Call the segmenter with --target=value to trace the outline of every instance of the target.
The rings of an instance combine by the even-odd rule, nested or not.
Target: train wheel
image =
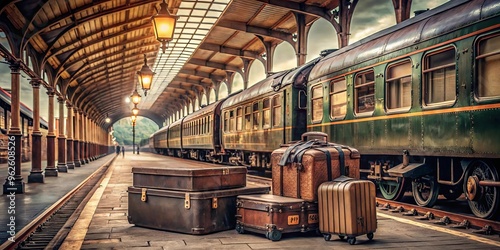
[[[495,215],[498,209],[500,202],[500,189],[496,187],[486,186],[480,186],[478,181],[499,181],[498,173],[495,167],[483,161],[475,161],[467,170],[465,174],[464,191],[468,200],[468,204],[475,216],[486,219],[492,219]]]
[[[461,196],[462,195],[462,191],[459,187],[458,185],[456,186],[448,186],[447,188],[443,188],[443,186],[440,187],[442,193],[445,198],[449,200],[455,200]]]
[[[439,186],[437,182],[434,177],[426,175],[418,178],[412,181],[412,191],[415,202],[420,206],[427,207],[432,207],[437,200],[439,193]]]
[[[390,200],[399,200],[403,197],[406,190],[406,184],[405,186],[406,179],[401,177],[398,177],[398,181],[380,180],[378,183],[379,188],[384,198]]]

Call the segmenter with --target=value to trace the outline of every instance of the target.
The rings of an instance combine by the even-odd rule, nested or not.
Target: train
[[[8,145],[8,137],[7,132],[10,125],[11,95],[6,89],[0,88],[0,163],[7,163]],[[33,130],[33,111],[21,102],[20,109],[22,140],[21,162],[26,162],[31,161],[32,153],[31,155],[32,143],[31,134]],[[48,123],[44,119],[40,119],[40,131],[42,134],[42,150],[41,154],[42,160],[46,160],[47,153],[46,152],[47,146],[46,136],[48,133]]]
[[[340,49],[327,51],[315,59],[299,67],[274,74],[246,89],[210,104],[160,129],[150,137],[150,146],[156,153],[207,161],[269,169],[271,152],[289,141],[298,141],[303,132],[316,131],[327,133],[329,141],[356,147],[361,154],[361,170],[364,177],[375,182],[384,198],[398,201],[410,190],[417,205],[432,207],[440,194],[452,200],[464,195],[473,214],[479,218],[490,219],[498,218],[500,199],[500,128],[500,78],[496,72],[500,67],[500,5],[498,1],[483,0],[465,1],[459,0],[446,3]]]

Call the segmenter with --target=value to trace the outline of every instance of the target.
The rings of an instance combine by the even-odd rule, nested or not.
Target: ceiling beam
[[[240,22],[227,20],[220,20],[217,24],[217,26],[235,30],[243,31],[243,32],[274,38],[289,42],[293,46],[295,43],[292,38],[292,34],[280,31],[270,29],[262,27],[248,25],[244,22]]]
[[[276,0],[257,0],[257,1],[265,3],[271,5],[285,8],[298,13],[306,14],[318,17],[321,17],[329,21],[333,19],[333,15],[331,13],[329,9],[320,7],[313,5],[309,5],[302,3],[294,2],[290,1]]]
[[[243,73],[242,69],[237,67],[231,66],[224,64],[208,61],[203,60],[199,59],[192,59],[186,62],[195,65],[208,67],[223,70],[228,71],[232,71],[240,73],[242,76],[243,74]]]

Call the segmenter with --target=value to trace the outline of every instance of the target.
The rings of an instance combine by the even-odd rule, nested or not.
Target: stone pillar
[[[64,100],[62,97],[58,97],[59,107],[59,126],[58,147],[58,163],[57,167],[59,172],[68,172],[68,167],[66,164],[66,140],[64,132]]]
[[[25,192],[25,185],[21,173],[22,132],[20,128],[20,61],[10,61],[11,77],[11,125],[8,131],[8,139],[7,146],[8,150],[7,157],[7,177],[3,187],[3,194],[10,194],[15,193],[20,194]]]
[[[74,152],[73,157],[74,155],[74,163],[75,167],[79,167],[81,166],[80,162],[79,153],[79,138],[80,140],[79,134],[80,130],[79,123],[79,113],[77,108],[75,106],[74,108],[74,129],[75,127],[74,135],[73,146]]]
[[[85,139],[86,137],[85,146],[85,162],[88,163],[89,163],[90,159],[89,158],[90,153],[89,152],[90,146],[89,148],[90,140],[90,135],[89,118],[87,117],[85,117]]]
[[[31,153],[32,155],[30,175],[28,177],[28,183],[44,183],[44,177],[41,164],[42,139],[42,135],[40,129],[40,111],[39,90],[40,84],[39,79],[31,79],[30,83],[33,89],[33,121],[32,142],[32,146]]]
[[[85,149],[86,135],[86,131],[85,120],[86,118],[83,112],[81,110],[80,112],[80,154],[80,161],[81,165],[82,165],[86,164],[85,157]]]
[[[71,104],[67,103],[67,110],[66,129],[67,137],[66,141],[67,145],[67,158],[66,163],[68,167],[68,169],[74,169],[75,167],[74,163],[73,150],[74,152],[73,145],[73,108]]]
[[[58,171],[55,165],[55,138],[56,136],[54,132],[54,92],[52,88],[47,90],[48,98],[48,109],[49,116],[48,123],[47,146],[47,166],[45,169],[45,177],[58,177]]]

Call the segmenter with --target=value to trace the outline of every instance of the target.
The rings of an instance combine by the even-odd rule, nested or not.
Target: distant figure
[[[137,153],[139,156],[140,149],[138,144],[137,147]]]
[[[120,150],[121,148],[118,144],[116,147],[116,154],[119,155],[120,154]]]
[[[124,158],[125,152],[124,146],[121,147],[122,153],[122,158]]]

